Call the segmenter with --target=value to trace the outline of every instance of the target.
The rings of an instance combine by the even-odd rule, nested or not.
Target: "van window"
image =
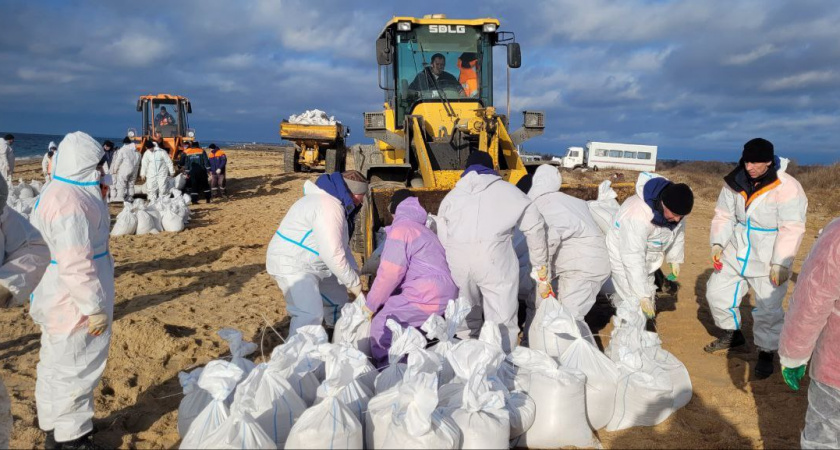
[[[622,151],[618,150],[610,150],[609,152],[609,156],[615,158],[621,158],[622,156]]]
[[[595,155],[599,157],[606,157],[607,155],[607,150],[603,149],[598,149],[597,151],[596,149]]]
[[[636,152],[628,151],[624,151],[623,156],[624,158],[628,158],[635,159],[636,157]]]
[[[570,153],[570,157],[574,157],[575,158],[579,156],[579,151],[571,151]]]
[[[651,153],[649,152],[638,152],[636,158],[639,159],[651,159]]]

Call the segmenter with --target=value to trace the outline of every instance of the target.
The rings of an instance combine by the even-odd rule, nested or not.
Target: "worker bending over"
[[[724,186],[719,196],[711,226],[710,239],[714,271],[708,281],[706,295],[716,326],[724,331],[723,335],[704,348],[708,353],[725,350],[746,344],[741,330],[740,303],[751,286],[755,294],[755,302],[753,335],[759,353],[754,375],[760,379],[769,377],[774,371],[774,353],[778,348],[784,317],[782,302],[787,290],[787,280],[805,231],[807,199],[799,182],[785,172],[788,160],[775,158],[773,144],[766,140],[758,138],[746,142],[739,166],[724,178]]]
[[[47,443],[56,442],[63,448],[90,448],[93,428],[94,404],[93,394],[105,369],[109,350],[114,302],[114,263],[108,248],[110,224],[110,216],[99,186],[102,175],[97,166],[103,155],[102,147],[86,133],[77,132],[66,135],[59,145],[61,157],[57,158],[52,181],[43,191],[30,219],[48,245],[52,260],[31,298],[30,315],[41,328],[41,347],[35,390],[39,427],[48,433]]]
[[[358,171],[321,175],[314,183],[306,181],[303,187],[304,196],[293,204],[282,220],[268,247],[267,254],[267,271],[277,282],[284,295],[287,313],[291,316],[290,337],[299,327],[307,325],[321,325],[324,321],[328,327],[333,327],[339,316],[341,307],[348,301],[348,289],[355,297],[361,294],[361,284],[356,263],[349,247],[355,216],[369,187],[367,181]]]
[[[458,334],[477,337],[485,319],[500,324],[502,330],[503,348],[508,352],[517,346],[519,328],[517,321],[519,281],[519,266],[512,242],[513,229],[518,227],[525,234],[531,264],[541,279],[548,279],[546,238],[543,218],[527,196],[513,185],[503,180],[493,168],[492,158],[486,152],[476,151],[467,158],[467,168],[453,190],[446,195],[440,206],[438,216],[445,224],[441,238],[452,275],[462,297],[471,302],[472,310],[466,320],[466,325]]]
[[[542,165],[536,170],[528,195],[543,217],[546,223],[549,259],[554,277],[551,284],[558,298],[566,309],[581,322],[595,303],[597,295],[605,281],[609,278],[611,271],[610,263],[604,235],[592,217],[588,205],[585,201],[560,192],[562,181],[559,171],[551,165]]]
[[[393,319],[404,327],[419,327],[433,314],[442,315],[449,300],[457,298],[458,289],[451,277],[444,249],[434,232],[426,227],[427,213],[413,194],[407,190],[399,190],[393,195],[389,209],[393,216],[393,224],[385,229],[387,234],[375,280],[367,297],[367,306],[374,314],[371,327],[371,350],[374,362],[380,368],[388,363],[388,350],[391,344],[391,332],[386,326],[386,320]]]
[[[614,217],[612,226],[607,235],[607,247],[610,260],[612,279],[616,292],[613,302],[616,307],[622,302],[629,302],[648,318],[653,318],[656,312],[655,299],[656,288],[654,274],[666,260],[669,264],[673,275],[677,277],[684,259],[685,223],[684,218],[692,211],[694,199],[693,193],[687,184],[676,184],[656,174],[644,172],[639,175],[636,185],[636,194],[630,197],[623,203]]]

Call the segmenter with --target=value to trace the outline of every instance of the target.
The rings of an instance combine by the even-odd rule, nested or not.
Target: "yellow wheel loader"
[[[326,173],[340,172],[344,171],[347,150],[344,142],[349,133],[349,129],[340,123],[331,125],[297,124],[283,120],[280,125],[280,135],[282,139],[292,142],[295,146],[286,148],[284,152],[284,173],[291,173],[305,171],[307,172],[317,168],[323,168]]]
[[[143,151],[143,144],[148,140],[154,140],[161,148],[165,148],[169,152],[170,158],[174,158],[183,142],[191,142],[195,140],[195,129],[189,128],[188,115],[192,113],[191,103],[186,97],[168,94],[143,95],[137,100],[136,110],[141,113],[141,130],[139,134],[135,128],[129,128],[127,132],[128,137],[134,140],[137,144],[138,151]]]
[[[498,172],[507,181],[515,183],[528,172],[516,148],[523,142],[542,134],[544,129],[544,113],[537,111],[523,111],[523,126],[510,132],[508,117],[495,109],[493,88],[494,48],[505,47],[507,68],[514,69],[521,66],[520,48],[513,33],[499,31],[499,20],[490,18],[470,19],[451,19],[437,13],[422,18],[395,17],[387,23],[376,41],[379,86],[385,93],[384,110],[364,113],[365,136],[375,139],[373,145],[353,145],[351,152],[356,168],[371,180],[371,188],[359,215],[353,242],[354,250],[367,259],[377,246],[376,231],[392,221],[387,207],[394,190],[410,187],[427,211],[436,215],[441,201],[460,178],[470,153],[480,151],[490,155]],[[572,195],[595,199],[597,186],[578,186]]]

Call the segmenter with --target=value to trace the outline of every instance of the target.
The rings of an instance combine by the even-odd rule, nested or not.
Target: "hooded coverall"
[[[670,263],[682,263],[684,259],[685,218],[677,224],[663,224],[660,214],[656,214],[652,206],[663,190],[670,182],[659,175],[642,172],[637,180],[636,187],[636,194],[628,198],[621,206],[613,219],[613,224],[607,235],[607,247],[609,255],[613,282],[616,292],[613,298],[614,306],[618,307],[622,301],[629,302],[643,316],[640,302],[642,298],[654,299],[656,291],[654,274],[661,266],[664,260]],[[654,217],[658,216],[659,225],[653,223]]]
[[[425,226],[427,214],[415,196],[401,202],[396,209],[393,224],[386,228],[387,236],[375,280],[366,298],[368,308],[375,313],[371,327],[371,350],[375,365],[379,367],[387,364],[392,335],[386,324],[387,319],[393,319],[402,326],[420,327],[433,314],[442,315],[449,300],[457,299],[458,289],[451,276],[443,247],[435,234]]]
[[[340,315],[341,307],[348,301],[347,288],[361,285],[358,273],[358,268],[349,247],[349,226],[355,206],[339,173],[321,175],[315,183],[308,181],[303,186],[304,196],[293,204],[282,220],[268,247],[267,254],[267,271],[277,282],[284,295],[287,311],[291,317],[289,336],[294,335],[297,329],[306,325],[321,325],[323,321],[329,326],[334,326]]]
[[[741,322],[739,306],[743,297],[751,286],[755,292],[756,308],[753,313],[755,345],[765,352],[778,350],[779,338],[784,319],[783,299],[787,291],[787,282],[776,288],[770,280],[771,265],[776,264],[791,268],[804,234],[807,205],[807,198],[800,184],[785,172],[787,160],[778,160],[776,180],[746,199],[745,194],[726,184],[721,191],[711,225],[710,240],[711,245],[719,244],[724,248],[722,256],[723,269],[712,274],[707,283],[706,295],[716,326],[725,330],[740,330]]]
[[[4,139],[0,137],[0,176],[2,176],[9,182],[13,181],[13,174],[15,166],[15,157],[13,147]]]
[[[112,160],[112,166],[111,173],[115,182],[112,198],[116,201],[130,201],[133,197],[133,186],[135,182],[137,174],[137,170],[140,160],[140,156],[134,143],[130,143],[124,145],[117,150]]]
[[[37,284],[39,283],[50,260],[50,254],[49,249],[36,229],[21,215],[6,205],[6,201],[8,194],[8,184],[0,177],[0,207],[2,211],[0,218],[0,231],[2,231],[2,265],[0,265],[0,284],[13,295],[10,304],[0,304],[0,308],[4,307],[21,305],[27,300]],[[0,448],[9,448],[9,444],[12,427],[12,417],[10,409],[10,398],[0,378]]]
[[[142,157],[141,176],[146,179],[145,189],[149,200],[152,201],[159,197],[163,198],[169,195],[170,188],[169,177],[174,176],[175,172],[172,161],[166,151],[156,145],[153,149],[147,150]]]
[[[445,197],[439,207],[438,217],[444,222],[444,231],[440,233],[453,279],[458,287],[461,296],[470,302],[472,309],[466,320],[466,326],[459,330],[459,337],[477,337],[485,320],[501,324],[503,347],[508,352],[516,347],[519,330],[517,320],[519,281],[519,264],[512,242],[513,229],[518,227],[525,235],[532,267],[547,266],[548,259],[544,221],[540,213],[525,194],[495,173],[482,174],[468,170]]]
[[[528,195],[541,213],[546,223],[549,255],[555,280],[552,284],[561,303],[574,315],[576,320],[582,321],[594,304],[598,293],[604,283],[610,277],[611,269],[604,235],[592,216],[588,204],[584,201],[560,192],[562,178],[557,169],[549,165],[542,165],[536,171],[533,178],[533,183]]]
[[[790,306],[782,328],[779,349],[780,362],[786,368],[796,368],[811,361],[810,375],[812,380],[808,390],[808,408],[805,426],[801,436],[801,448],[840,448],[840,357],[840,259],[840,219],[835,219],[825,227],[802,267],[790,302]]]
[[[42,329],[40,359],[38,364],[35,396],[40,429],[53,431],[57,442],[71,441],[91,432],[94,412],[93,393],[105,368],[110,344],[114,301],[114,262],[109,252],[110,215],[101,195],[97,166],[103,155],[103,148],[92,138],[81,131],[65,135],[56,154],[52,181],[42,192],[31,216],[31,221],[48,245],[52,259],[31,298],[30,315]],[[109,327],[99,336],[89,334],[88,316],[106,313]]]

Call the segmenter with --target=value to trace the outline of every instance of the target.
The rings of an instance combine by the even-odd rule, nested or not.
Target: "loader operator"
[[[430,97],[439,97],[442,90],[453,90],[458,92],[460,96],[464,96],[464,90],[458,79],[453,75],[444,70],[446,64],[445,57],[439,53],[435,53],[431,59],[431,64],[418,74],[409,86],[409,91],[422,92],[430,92]]]
[[[155,120],[156,127],[160,127],[174,124],[175,121],[172,115],[168,112],[164,106],[162,106],[158,114],[156,115]]]

